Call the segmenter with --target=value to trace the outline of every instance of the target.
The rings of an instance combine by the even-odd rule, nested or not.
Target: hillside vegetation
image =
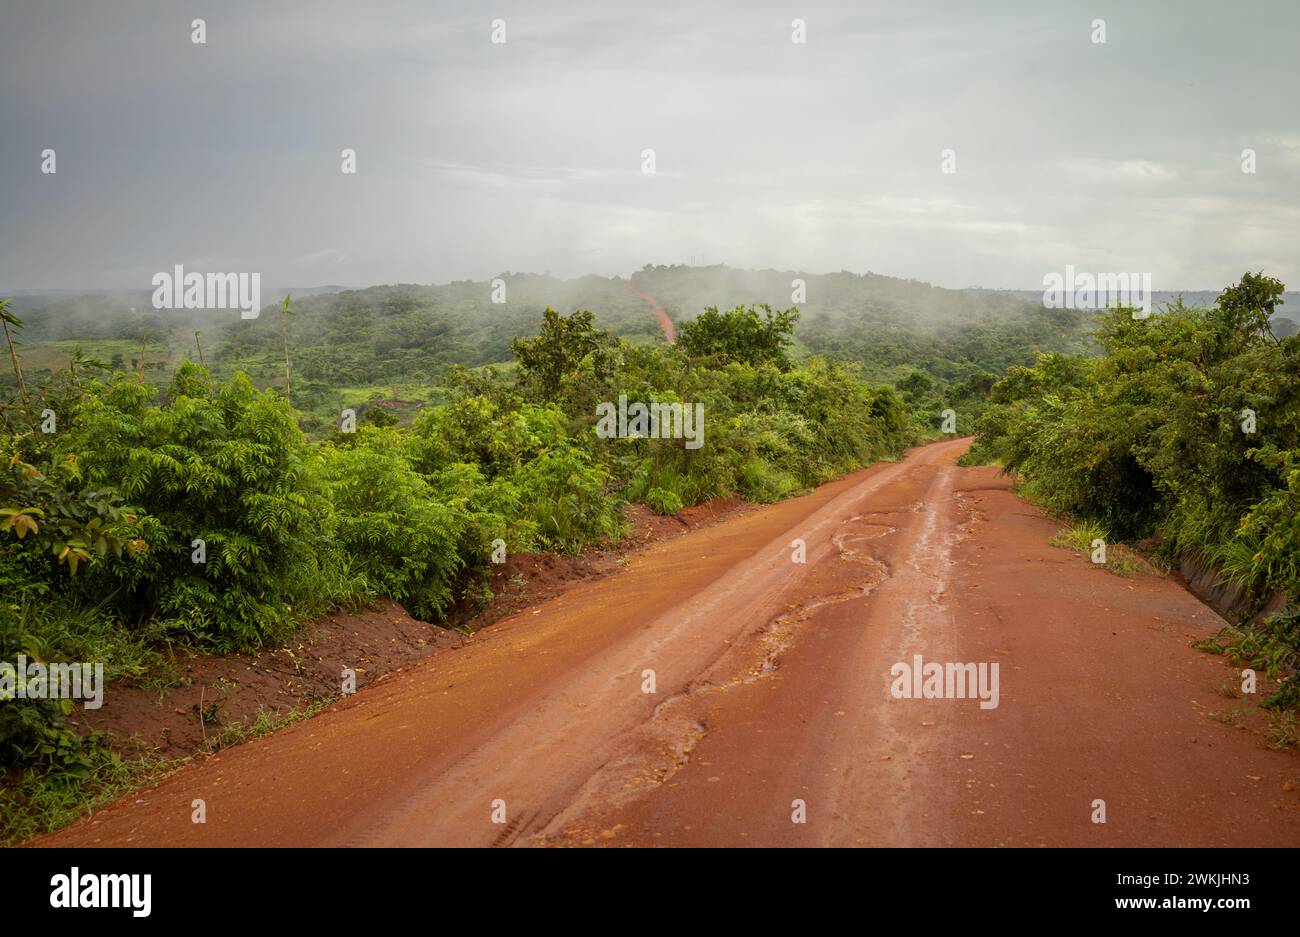
[[[1190,557],[1243,588],[1250,611],[1289,598],[1292,606],[1256,625],[1231,628],[1217,648],[1281,681],[1271,704],[1290,707],[1300,703],[1300,617],[1294,603],[1300,584],[1300,336],[1277,337],[1269,326],[1284,291],[1279,280],[1249,273],[1208,307],[1190,308],[1178,302],[1144,320],[1120,308],[1102,317],[1095,336],[1104,354],[1094,358],[1046,353],[1031,367],[1014,366],[992,387],[989,405],[978,422],[979,435],[968,460],[994,460],[1023,477],[1023,489],[1039,501],[1079,519],[1095,522],[1115,540],[1152,539],[1171,562]]]
[[[271,305],[255,320],[242,320],[226,311],[152,310],[148,296],[59,298],[40,306],[33,297],[23,305],[25,356],[33,381],[43,380],[66,365],[77,348],[117,370],[137,371],[143,347],[143,375],[163,386],[184,360],[202,360],[214,376],[224,379],[245,371],[258,388],[284,388],[285,328],[292,359],[292,398],[309,436],[327,434],[341,408],[381,406],[406,423],[421,405],[448,400],[450,369],[512,363],[512,341],[532,335],[547,306],[561,311],[592,310],[595,325],[637,346],[663,341],[648,295],[681,325],[710,308],[763,305],[801,310],[790,348],[795,361],[815,354],[856,365],[867,380],[898,386],[921,422],[937,427],[940,410],[952,406],[961,432],[969,431],[981,393],[1011,364],[1031,364],[1037,351],[1078,353],[1087,350],[1092,314],[1073,310],[1044,310],[1040,302],[1004,293],[939,289],[919,282],[876,275],[650,265],[626,279],[589,276],[569,281],[533,274],[503,272],[501,302],[494,302],[492,283],[463,281],[437,286],[406,284],[294,297],[288,321]]]

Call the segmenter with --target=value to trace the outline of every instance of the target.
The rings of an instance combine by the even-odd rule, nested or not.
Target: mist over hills
[[[652,294],[675,320],[688,319],[709,306],[767,303],[778,309],[797,304],[805,313],[805,323],[824,312],[851,304],[866,314],[883,313],[917,329],[987,318],[1000,319],[1023,304],[1041,310],[1042,289],[943,288],[921,281],[868,272],[860,274],[844,271],[817,274],[794,270],[749,270],[725,266],[647,265],[627,277],[590,275],[565,280],[546,274],[505,271],[498,276],[507,284],[507,300],[490,306],[549,305],[563,312],[586,307],[615,321],[629,285]],[[120,319],[133,315],[141,322],[152,316],[151,290],[27,289],[1,291],[16,312],[36,313],[28,335],[52,339],[95,338],[130,329]],[[397,289],[428,299],[436,307],[450,304],[478,307],[492,290],[492,281],[459,280],[441,284],[378,284],[361,288],[338,285],[296,286],[263,285],[262,294],[268,309],[290,294],[297,303],[309,297],[343,293],[362,294]],[[198,321],[211,325],[229,325],[227,310],[160,310],[153,325],[164,329],[170,320]],[[1152,303],[1160,306],[1180,298],[1188,305],[1212,305],[1219,292],[1214,290],[1155,290]],[[1287,308],[1278,316],[1300,322],[1300,291],[1283,293]],[[795,279],[805,282],[804,301],[794,300]],[[623,327],[638,331],[631,323],[617,323]]]
[[[800,309],[795,355],[819,354],[858,365],[867,379],[896,385],[917,371],[942,384],[1003,372],[1011,364],[1031,364],[1038,353],[1090,351],[1091,310],[1044,309],[1041,291],[951,289],[875,273],[744,270],[725,266],[646,265],[628,277],[590,275],[572,279],[507,271],[489,281],[379,285],[358,289],[328,286],[301,288],[263,287],[260,317],[246,320],[235,310],[154,310],[147,291],[92,294],[29,291],[15,294],[13,307],[26,321],[22,336],[30,370],[37,374],[63,366],[77,348],[115,368],[135,368],[144,350],[143,370],[159,383],[185,358],[202,359],[218,376],[245,370],[263,387],[283,382],[284,328],[292,357],[296,403],[319,412],[371,396],[433,401],[449,366],[478,367],[512,361],[511,340],[534,334],[546,306],[567,314],[579,309],[592,310],[596,324],[635,344],[666,341],[654,302],[675,322],[687,321],[707,308],[757,304]],[[1290,308],[1300,317],[1300,294],[1290,292],[1276,327],[1280,336],[1296,331]],[[1187,304],[1212,304],[1217,293],[1200,291],[1181,294]],[[283,323],[278,306],[285,294],[292,294],[292,315]],[[1176,293],[1155,293],[1156,305],[1174,300]]]
[[[231,310],[153,310],[148,292],[90,294],[29,292],[15,295],[14,309],[27,317],[25,340],[51,342],[140,339],[147,328],[153,340],[188,335],[198,328],[225,348],[218,358],[227,363],[252,351],[281,330],[276,318],[278,301],[287,293],[293,294],[292,345],[300,356],[327,347],[337,354],[370,353],[387,372],[431,374],[439,364],[459,363],[473,366],[509,360],[509,339],[532,333],[544,307],[564,312],[590,308],[599,325],[635,342],[663,339],[649,296],[675,321],[688,320],[707,308],[766,303],[777,309],[798,306],[803,317],[796,335],[808,349],[861,356],[873,339],[884,347],[910,334],[947,334],[995,324],[1025,328],[1049,344],[1054,330],[1071,336],[1083,318],[1077,314],[1045,309],[1027,296],[1000,292],[951,290],[873,273],[812,274],[790,270],[742,270],[725,267],[646,266],[628,278],[591,275],[567,280],[543,274],[504,272],[491,281],[455,281],[444,284],[394,284],[355,289],[332,287],[286,289],[263,287],[263,312],[256,320],[242,320]],[[494,284],[502,287],[494,302]]]

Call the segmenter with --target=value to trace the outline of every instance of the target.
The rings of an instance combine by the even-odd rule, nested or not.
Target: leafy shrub
[[[327,445],[321,449],[319,471],[324,493],[334,507],[334,536],[349,556],[351,574],[362,577],[374,591],[400,601],[414,616],[434,621],[453,598],[453,581],[467,562],[458,551],[468,520],[465,509],[439,502],[427,480],[413,471],[404,453],[403,436],[398,430],[363,427],[358,430],[355,444],[345,449]]]
[[[55,446],[54,458],[75,461],[77,478],[97,487],[112,487],[141,507],[140,537],[147,545],[131,564],[94,565],[81,584],[86,595],[107,595],[125,620],[162,619],[169,629],[221,648],[252,647],[288,631],[296,622],[323,610],[342,597],[337,570],[344,556],[329,538],[332,510],[307,473],[308,446],[285,400],[271,391],[258,392],[244,375],[215,386],[202,369],[187,363],[179,370],[163,398],[153,386],[120,374],[106,384],[94,381],[73,407]],[[194,562],[197,539],[205,542],[206,562]]]
[[[682,499],[677,493],[669,489],[654,487],[649,490],[645,497],[645,503],[660,515],[674,515],[680,512],[684,506]]]
[[[21,441],[10,436],[0,453],[8,459],[7,471],[0,478],[0,518],[0,537],[11,533],[18,543],[9,543],[13,556],[24,554],[31,559],[29,574],[44,566],[45,575],[29,575],[14,583],[15,593],[34,590],[45,594],[59,564],[65,564],[68,576],[75,576],[80,565],[111,552],[121,558],[124,548],[134,555],[148,546],[136,536],[139,510],[125,506],[112,489],[92,490],[66,487],[80,478],[75,454],[56,461],[48,474],[22,460],[16,445]]]
[[[540,543],[544,546],[562,552],[578,552],[585,546],[616,538],[624,532],[625,523],[618,503],[605,492],[610,478],[603,467],[593,464],[586,454],[574,447],[546,451],[521,467],[515,476],[528,517],[536,526]]]
[[[29,765],[40,765],[76,776],[85,772],[89,765],[82,739],[66,721],[66,716],[72,712],[74,701],[69,699],[13,699],[13,690],[0,691],[0,770]],[[44,643],[26,627],[22,608],[14,604],[0,605],[0,660],[16,666],[19,654],[36,661],[43,659]]]

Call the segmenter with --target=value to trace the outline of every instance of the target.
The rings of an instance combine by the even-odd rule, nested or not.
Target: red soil
[[[1300,760],[1266,748],[1255,723],[1237,729],[1226,714],[1243,704],[1220,691],[1237,680],[1223,660],[1189,648],[1223,621],[1170,577],[1119,577],[1047,542],[1059,525],[1015,497],[992,469],[955,467],[964,440],[915,449],[903,462],[873,466],[801,498],[745,511],[634,553],[607,575],[573,583],[540,606],[514,614],[453,647],[443,647],[309,720],[206,759],[39,843],[66,845],[1274,845],[1300,844]],[[894,699],[889,692],[891,666],[918,653],[928,661],[1000,663],[1000,705],[984,710],[973,699]],[[206,800],[208,823],[191,823],[193,798]],[[807,563],[791,562],[794,539],[804,541]],[[1106,823],[1092,822],[1098,799],[1106,803]],[[807,822],[791,822],[801,800]]]

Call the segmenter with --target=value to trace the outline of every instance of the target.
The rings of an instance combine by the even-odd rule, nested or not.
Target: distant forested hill
[[[546,305],[566,313],[582,307],[594,311],[598,324],[634,341],[656,341],[661,334],[646,292],[676,321],[692,318],[706,308],[765,302],[782,309],[798,304],[804,316],[795,334],[807,349],[857,358],[874,370],[912,363],[942,376],[953,372],[948,355],[960,357],[959,373],[975,366],[1000,369],[1012,361],[1032,360],[1032,347],[1059,350],[1077,345],[1081,315],[1048,312],[1030,300],[1007,293],[956,291],[874,274],[808,274],[795,271],[745,271],[722,267],[648,266],[628,279],[591,276],[566,281],[543,275],[504,273],[505,303],[493,303],[491,283],[463,281],[434,286],[407,284],[295,295],[289,336],[294,359],[305,375],[358,383],[433,378],[450,362],[472,366],[509,360],[509,340],[533,332]],[[241,320],[231,312],[152,310],[146,293],[85,296],[22,296],[14,308],[27,319],[25,337],[28,343],[141,339],[147,329],[152,343],[194,351],[193,331],[202,330],[211,362],[218,368],[271,368],[263,377],[274,380],[274,362],[281,354],[280,322],[274,305],[283,297],[263,291],[268,307],[257,320]],[[806,300],[792,302],[795,279],[804,280]],[[989,341],[989,328],[1005,330],[1006,341]]]
[[[438,398],[447,368],[510,362],[510,340],[533,334],[547,305],[563,313],[591,309],[597,325],[638,344],[663,341],[651,298],[676,322],[692,319],[706,308],[765,303],[779,309],[799,306],[795,357],[813,353],[858,363],[870,380],[931,386],[980,382],[1014,364],[1032,364],[1038,352],[1087,353],[1093,313],[1045,309],[1033,291],[950,290],[884,275],[648,265],[628,278],[589,276],[567,281],[539,274],[502,273],[505,302],[494,303],[492,282],[459,281],[441,285],[397,284],[356,290],[328,288],[295,291],[289,319],[282,321],[279,290],[264,289],[261,317],[249,321],[228,310],[153,310],[147,293],[21,295],[14,307],[27,322],[23,334],[25,367],[36,378],[66,364],[76,348],[119,369],[136,369],[143,349],[145,375],[161,380],[187,358],[198,360],[200,343],[207,366],[221,377],[246,370],[260,386],[284,384],[284,327],[288,332],[295,405],[318,412],[382,399],[415,406]]]

